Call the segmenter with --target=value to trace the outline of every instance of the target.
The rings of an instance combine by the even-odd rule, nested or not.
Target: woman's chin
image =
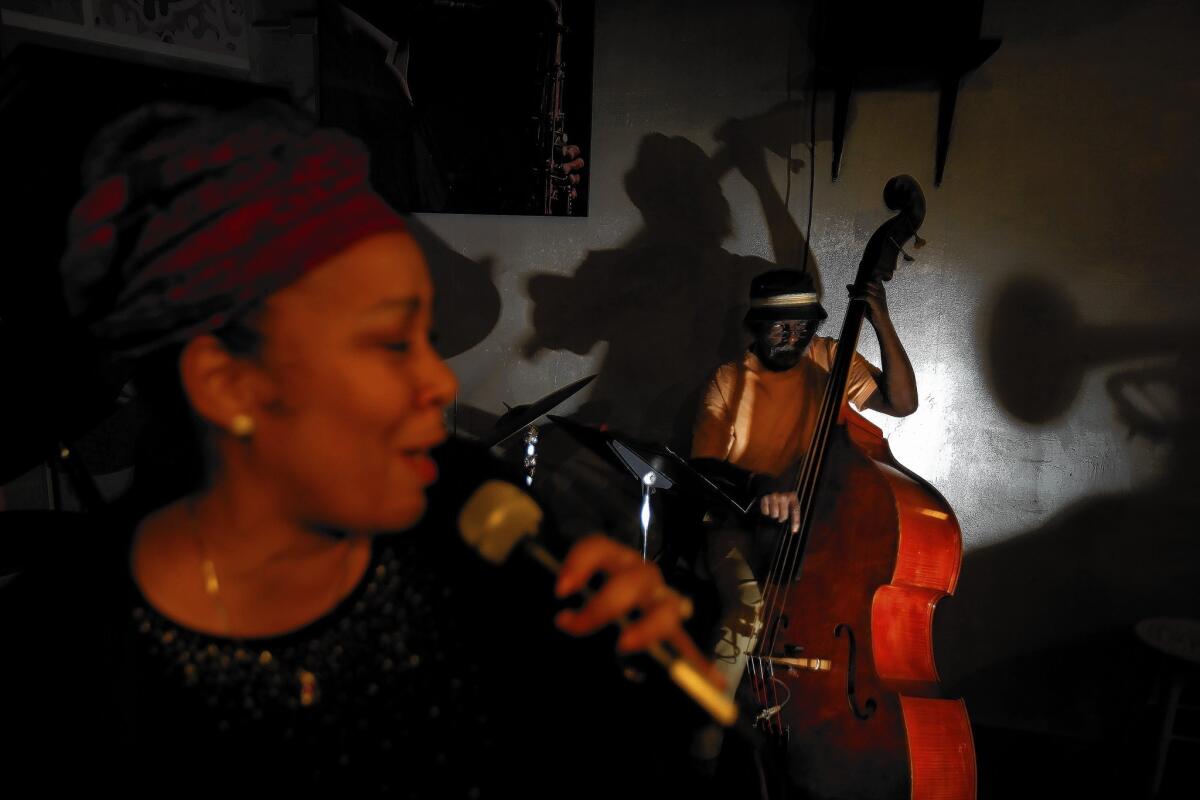
[[[344,531],[350,536],[369,536],[403,531],[416,526],[425,515],[427,510],[427,503],[423,494],[409,502],[384,509],[376,508],[367,510],[361,514],[354,514],[352,519],[344,519],[339,523],[329,523],[331,528]]]
[[[388,515],[390,524],[386,529],[394,531],[406,530],[417,525],[424,516],[428,507],[428,502],[423,492],[412,503],[396,509]]]

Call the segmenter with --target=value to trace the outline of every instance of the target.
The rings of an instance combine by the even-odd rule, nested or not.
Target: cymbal
[[[513,407],[498,419],[491,433],[481,438],[481,442],[489,447],[498,445],[525,428],[593,381],[597,376],[593,374],[557,390],[530,404]]]
[[[610,431],[584,425],[556,415],[547,415],[551,420],[579,442],[617,469],[629,473],[641,484],[650,474],[653,488],[669,491],[673,490],[746,514],[749,507],[742,505],[665,444],[644,442]]]

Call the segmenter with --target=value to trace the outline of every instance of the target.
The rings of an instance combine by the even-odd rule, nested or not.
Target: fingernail
[[[684,620],[689,620],[694,614],[694,603],[689,597],[682,597],[680,604],[680,617]]]

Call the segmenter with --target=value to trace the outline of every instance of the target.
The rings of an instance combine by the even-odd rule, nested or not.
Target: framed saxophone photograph
[[[52,40],[59,46],[101,52],[100,48],[117,57],[164,58],[223,70],[230,74],[246,73],[250,70],[248,25],[246,17],[246,3],[238,0],[157,0],[151,3],[140,0],[0,0],[0,22],[4,27],[21,32],[20,38],[34,38],[40,41]]]
[[[587,216],[591,127],[594,0],[409,0],[386,4],[344,0],[321,4],[318,32],[319,113],[323,124],[341,127],[364,139],[372,151],[372,181],[388,200],[402,211],[553,216]]]

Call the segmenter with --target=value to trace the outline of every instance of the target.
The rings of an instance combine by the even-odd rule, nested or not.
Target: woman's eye
[[[398,341],[394,342],[385,343],[385,347],[390,350],[397,353],[407,353],[410,348],[410,343],[407,341]]]

